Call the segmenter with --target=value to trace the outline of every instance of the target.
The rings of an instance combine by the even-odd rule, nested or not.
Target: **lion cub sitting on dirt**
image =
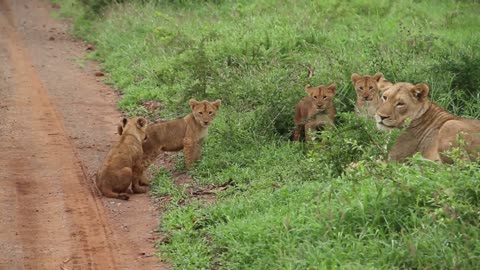
[[[148,140],[143,143],[143,156],[141,164],[134,171],[134,177],[140,179],[140,184],[147,185],[151,182],[144,176],[144,172],[162,151],[172,152],[179,151],[183,149],[184,153],[185,165],[187,169],[191,169],[194,162],[199,160],[201,155],[201,144],[207,135],[209,127],[216,115],[216,113],[221,104],[221,99],[211,102],[204,100],[200,102],[194,99],[190,99],[189,103],[192,113],[182,118],[170,121],[153,124],[148,126],[147,130]],[[119,127],[119,134],[121,134],[121,127]]]
[[[380,103],[379,90],[382,92],[392,86],[393,84],[385,79],[383,74],[381,72],[377,72],[374,76],[364,75],[366,76],[361,76],[356,73],[351,74],[351,79],[354,87],[356,91],[357,97],[355,105],[355,110],[358,115],[365,118],[374,119],[375,113]]]
[[[107,197],[128,200],[129,196],[126,193],[131,183],[133,193],[142,193],[146,192],[146,188],[140,186],[138,180],[133,176],[133,172],[140,162],[143,154],[142,143],[146,140],[147,136],[146,132],[148,124],[146,119],[140,117],[129,119],[124,118],[121,125],[122,131],[120,139],[112,148],[109,152],[102,166],[96,176],[96,185],[103,195]]]
[[[319,85],[321,86],[312,87],[306,84],[305,88],[307,96],[303,98],[297,103],[295,112],[294,121],[295,128],[292,140],[297,141],[304,136],[306,141],[311,141],[310,133],[315,131],[328,125],[333,125],[335,119],[336,111],[333,101],[333,99],[336,93],[336,83],[332,83],[327,86]]]

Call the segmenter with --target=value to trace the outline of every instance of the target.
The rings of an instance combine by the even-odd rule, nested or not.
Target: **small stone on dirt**
[[[51,41],[55,40],[55,37],[54,36],[50,36],[49,39]]]
[[[94,45],[90,44],[87,44],[86,50],[88,51],[92,51],[95,50],[95,49]]]
[[[100,77],[100,76],[104,76],[106,74],[102,73],[104,72],[98,71],[96,73],[95,71],[95,76]]]

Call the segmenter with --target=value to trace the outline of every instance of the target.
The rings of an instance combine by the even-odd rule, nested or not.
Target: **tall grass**
[[[204,146],[202,160],[191,173],[196,185],[232,183],[230,187],[218,193],[214,204],[207,205],[194,199],[184,200],[189,195],[174,185],[170,174],[162,170],[152,188],[153,194],[174,196],[167,213],[163,215],[161,229],[170,239],[158,245],[159,251],[168,257],[178,269],[425,269],[477,269],[479,257],[479,190],[480,168],[477,163],[459,162],[454,166],[442,166],[414,157],[408,165],[383,162],[396,133],[379,133],[372,123],[358,118],[352,112],[355,94],[349,78],[352,72],[371,74],[381,70],[390,81],[425,82],[431,87],[431,99],[456,115],[480,118],[480,4],[476,1],[388,1],[384,0],[322,1],[263,0],[257,1],[137,1],[121,4],[91,0],[75,9],[75,34],[96,44],[97,49],[91,57],[100,61],[109,74],[111,83],[124,93],[119,107],[131,114],[145,114],[142,101],[157,100],[166,106],[157,114],[170,120],[188,113],[188,98],[222,99],[222,105]],[[290,142],[295,104],[304,94],[303,86],[308,83],[314,85],[336,82],[339,87],[335,102],[339,114],[336,128],[324,131],[313,148]],[[72,16],[70,4],[79,5],[75,0],[54,0],[63,4],[62,14]],[[309,71],[314,70],[314,77],[308,77]]]

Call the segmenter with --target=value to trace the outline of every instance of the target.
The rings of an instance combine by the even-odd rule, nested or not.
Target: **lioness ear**
[[[141,128],[145,127],[147,124],[147,120],[145,118],[141,117],[137,119],[137,125]]]
[[[422,83],[415,85],[411,90],[413,94],[418,100],[422,100],[426,98],[429,92],[429,88],[426,84]]]
[[[219,108],[221,104],[221,100],[219,99],[217,99],[217,100],[211,103],[211,105],[215,107],[217,110]]]
[[[128,119],[127,118],[123,118],[121,122],[123,127],[125,127],[128,121]]]
[[[117,133],[120,135],[122,135],[123,131],[123,126],[120,124],[118,124],[117,127]]]
[[[361,77],[359,74],[355,73],[354,72],[351,76],[352,83],[355,84],[356,82],[357,81],[362,78]]]
[[[336,83],[332,83],[328,85],[327,88],[328,89],[332,92],[333,96],[334,94],[335,96],[337,87]]]
[[[190,99],[189,101],[189,105],[192,110],[193,110],[194,107],[198,104],[200,103],[195,99]]]
[[[384,79],[384,77],[383,73],[379,72],[377,72],[373,77],[378,83],[383,77]]]

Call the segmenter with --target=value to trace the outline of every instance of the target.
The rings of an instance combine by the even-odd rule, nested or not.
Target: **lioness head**
[[[357,94],[357,99],[363,101],[372,101],[373,99],[378,97],[378,93],[380,88],[379,86],[385,88],[386,86],[386,80],[381,72],[377,72],[374,76],[367,75],[363,77],[356,73],[351,74],[351,78],[352,82]]]
[[[136,118],[126,119],[128,118],[123,118],[121,122],[122,123],[117,126],[117,131],[119,135],[121,135],[125,133],[128,133],[139,134],[140,138],[144,141],[146,141],[148,137],[146,133],[147,125],[148,127],[148,122],[145,118],[141,117],[134,117]]]
[[[190,99],[189,102],[190,107],[195,120],[198,123],[203,127],[208,127],[211,123],[215,117],[216,113],[218,109],[221,104],[221,100],[219,99],[213,102],[210,102],[206,100],[200,101],[200,102],[194,99]]]
[[[382,93],[381,101],[375,115],[376,124],[379,129],[385,129],[400,128],[404,126],[407,119],[414,120],[422,116],[428,108],[430,102],[427,96],[429,92],[429,87],[423,83],[415,85],[410,83],[397,83]]]
[[[315,105],[317,110],[320,111],[324,111],[332,107],[333,107],[333,97],[335,96],[336,92],[336,83],[332,83],[327,86],[319,85],[321,86],[312,87],[309,85],[305,85],[305,90],[308,95],[312,100]]]

